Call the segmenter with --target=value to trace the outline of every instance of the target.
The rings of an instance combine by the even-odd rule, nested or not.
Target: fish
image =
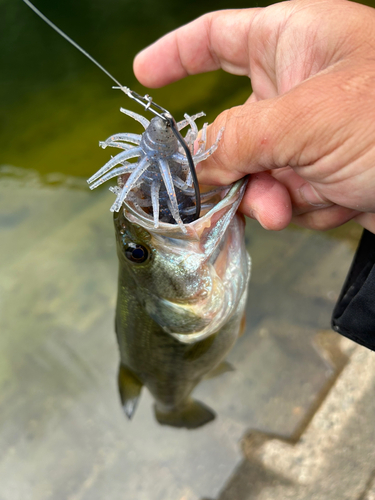
[[[134,112],[120,109],[144,125],[145,131],[142,135],[122,133],[113,135],[99,144],[103,147],[111,146],[124,150],[111,159],[88,180],[92,189],[117,176],[118,186],[110,188],[117,197],[110,210],[114,213],[114,221],[119,269],[115,327],[120,353],[118,387],[123,410],[130,420],[134,415],[143,387],[147,388],[154,398],[154,414],[160,424],[194,429],[215,419],[214,411],[201,402],[194,400],[191,393],[200,381],[211,373],[225,371],[225,358],[237,339],[243,323],[251,261],[244,244],[244,218],[237,211],[246,187],[247,179],[239,181],[231,187],[211,189],[201,195],[202,200],[211,202],[202,205],[199,219],[190,217],[195,210],[196,197],[186,159],[176,138],[167,122],[157,116],[150,121]],[[203,128],[196,154],[193,148],[198,135],[195,120],[205,114],[199,113],[191,117],[185,114],[185,119],[175,125],[178,131],[190,124],[185,140],[191,152],[194,165],[211,155],[217,148],[223,131],[220,131],[213,146],[206,151],[206,123]]]
[[[155,417],[160,424],[191,429],[202,426],[215,418],[215,413],[207,406],[191,397],[192,391],[203,378],[218,368],[238,338],[243,321],[251,262],[244,243],[244,217],[237,212],[248,180],[244,179],[234,184],[217,204],[203,216],[185,226],[185,232],[176,224],[161,222],[156,229],[151,218],[126,202],[120,211],[114,213],[117,251],[119,262],[118,292],[115,325],[120,354],[118,385],[123,410],[129,419],[133,417],[143,386],[147,387],[155,402],[154,407]]]
[[[246,177],[227,187],[212,189],[200,195],[194,166],[209,157],[218,146],[224,129],[220,130],[214,144],[206,150],[207,124],[204,124],[200,137],[195,122],[203,113],[192,116],[185,114],[183,120],[177,123],[166,109],[152,102],[150,95],[142,96],[122,85],[89,54],[38,10],[29,0],[23,0],[39,17],[89,59],[102,71],[128,96],[156,115],[151,121],[136,113],[121,108],[122,112],[139,121],[146,130],[141,134],[124,133],[114,135],[99,143],[102,148],[110,146],[123,150],[112,158],[88,180],[91,190],[112,178],[117,177],[117,185],[109,188],[117,197],[110,210],[114,213],[114,220],[119,268],[115,329],[120,353],[118,384],[120,399],[125,413],[130,420],[136,409],[143,386],[147,387],[154,399],[155,417],[160,424],[191,429],[201,426],[215,419],[215,413],[204,404],[192,398],[191,393],[203,377],[227,369],[223,361],[243,329],[248,281],[250,277],[251,260],[245,248],[244,235],[244,217],[237,212],[247,185]],[[187,125],[191,126],[183,140],[179,131]]]

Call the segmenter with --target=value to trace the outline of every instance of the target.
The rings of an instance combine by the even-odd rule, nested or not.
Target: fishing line
[[[195,192],[196,202],[196,207],[195,220],[199,218],[201,207],[201,203],[199,185],[192,156],[189,148],[184,139],[177,129],[175,121],[171,113],[161,106],[153,102],[152,97],[147,94],[143,96],[123,85],[96,60],[79,45],[51,21],[28,0],[21,0],[54,30],[90,60],[113,81],[117,84],[113,89],[120,89],[129,97],[144,107],[145,111],[149,111],[162,119],[170,126],[173,133],[181,145],[185,152],[192,178]]]

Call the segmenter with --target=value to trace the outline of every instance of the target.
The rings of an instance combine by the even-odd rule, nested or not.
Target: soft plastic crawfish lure
[[[142,135],[123,133],[113,135],[100,144],[104,149],[108,146],[120,148],[124,151],[115,156],[88,180],[91,189],[96,188],[104,182],[114,177],[118,177],[118,187],[110,188],[116,195],[116,199],[110,210],[117,213],[121,208],[124,201],[131,202],[138,208],[142,209],[154,218],[154,227],[158,227],[159,221],[179,224],[183,230],[183,224],[193,221],[196,210],[196,194],[193,185],[193,179],[188,160],[180,143],[168,123],[163,118],[156,116],[150,121],[138,114],[121,108],[121,111],[139,121],[146,130]],[[185,140],[190,151],[194,165],[210,156],[216,149],[222,133],[220,130],[215,144],[206,151],[205,147],[207,122],[203,127],[198,149],[195,154],[193,153],[194,143],[198,135],[198,128],[194,121],[205,113],[199,113],[191,117],[185,114],[185,119],[173,125],[179,131],[190,124]],[[213,190],[201,196],[201,201],[206,201],[219,191]],[[201,209],[208,209],[214,205],[208,203],[201,205]],[[133,158],[137,158],[137,162],[133,163],[127,161]]]
[[[119,212],[125,201],[132,203],[137,209],[141,209],[154,220],[154,226],[158,227],[159,222],[177,223],[185,233],[184,225],[200,217],[201,208],[211,208],[214,204],[201,205],[201,201],[207,201],[223,188],[210,191],[201,196],[195,170],[195,165],[209,157],[217,148],[223,129],[219,133],[215,142],[208,150],[205,149],[207,124],[204,124],[198,149],[194,154],[194,144],[198,136],[198,129],[194,121],[205,113],[199,113],[191,117],[185,113],[185,119],[177,123],[167,110],[153,102],[149,95],[142,96],[121,84],[89,54],[48,19],[28,0],[22,0],[43,20],[87,57],[116,83],[118,87],[129,97],[143,106],[146,111],[150,111],[156,116],[150,121],[138,114],[121,108],[122,112],[132,117],[141,123],[145,129],[144,134],[121,133],[113,135],[99,144],[104,148],[110,146],[124,150],[112,158],[88,180],[91,190],[113,177],[118,177],[118,186],[109,189],[116,194],[116,199],[111,208],[112,212]],[[184,140],[179,131],[188,125],[190,126]],[[134,158],[138,160],[131,162],[127,161]]]

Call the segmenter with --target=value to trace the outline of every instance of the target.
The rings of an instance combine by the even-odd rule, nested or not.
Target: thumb
[[[220,131],[224,129],[222,137],[214,154],[197,165],[197,172],[200,182],[204,184],[211,184],[228,185],[250,173],[257,171],[267,170],[265,156],[261,154],[261,149],[265,153],[270,147],[266,134],[260,132],[260,122],[267,122],[267,113],[261,113],[264,108],[263,103],[252,103],[232,108],[221,113],[207,129],[207,137],[206,148],[211,147],[217,140],[220,135]],[[255,154],[261,159],[262,164],[253,165]],[[265,124],[264,128],[271,131]],[[268,101],[268,106],[274,105]],[[269,137],[274,137],[273,132]]]

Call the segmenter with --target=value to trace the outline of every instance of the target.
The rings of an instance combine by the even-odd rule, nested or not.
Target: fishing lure
[[[104,182],[114,177],[118,177],[118,187],[109,189],[116,194],[116,200],[111,208],[111,212],[118,212],[125,200],[147,213],[152,212],[155,228],[159,226],[159,221],[170,223],[177,223],[184,232],[183,225],[192,221],[196,208],[196,195],[193,186],[193,179],[188,165],[188,161],[179,142],[169,126],[161,117],[155,117],[150,121],[138,114],[121,108],[122,112],[132,117],[143,125],[145,132],[141,135],[126,133],[115,134],[99,144],[104,148],[108,146],[119,148],[124,150],[115,156],[88,180],[91,189],[96,188]],[[190,128],[185,138],[191,153],[194,165],[205,159],[215,151],[223,131],[220,131],[216,141],[207,151],[205,148],[207,123],[205,123],[197,152],[193,154],[194,143],[198,135],[198,129],[194,121],[204,114],[199,113],[191,117],[185,113],[185,119],[177,123],[175,128],[179,131],[190,124]],[[201,201],[206,201],[218,193],[218,188],[201,195]],[[200,206],[202,210],[212,208],[213,204],[206,203]],[[139,158],[135,164],[127,161],[134,157]]]
[[[184,225],[199,218],[202,209],[211,209],[214,203],[207,203],[202,206],[200,201],[208,201],[223,188],[214,189],[205,193],[202,200],[195,171],[195,165],[209,157],[217,148],[224,129],[220,130],[214,144],[206,150],[206,136],[207,122],[203,127],[198,149],[194,155],[194,144],[198,137],[198,128],[194,121],[205,113],[199,113],[191,117],[185,113],[185,119],[176,123],[172,115],[164,108],[155,103],[149,95],[142,96],[121,84],[89,54],[46,17],[28,0],[23,0],[37,15],[88,58],[118,85],[114,88],[122,90],[125,94],[143,106],[146,111],[150,111],[156,116],[150,121],[137,113],[121,108],[120,111],[140,122],[145,129],[144,134],[118,133],[99,143],[102,148],[109,146],[123,149],[87,180],[92,190],[113,177],[118,177],[118,186],[109,188],[117,197],[110,210],[118,213],[125,202],[131,202],[135,208],[140,209],[146,214],[152,216],[155,228],[159,226],[159,221],[178,224],[182,231],[186,232]],[[184,140],[179,131],[188,125],[190,126]],[[135,158],[139,160],[135,162],[127,161]]]

